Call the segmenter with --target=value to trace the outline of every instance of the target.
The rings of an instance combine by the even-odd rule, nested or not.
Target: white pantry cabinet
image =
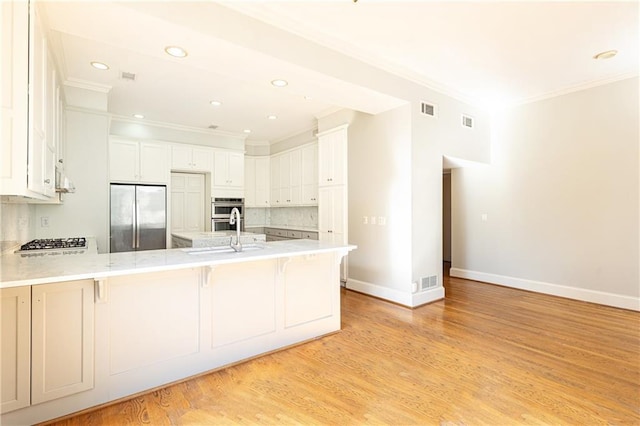
[[[205,178],[203,174],[187,173],[171,173],[171,232],[201,232],[205,231],[205,205],[204,201],[205,189]]]
[[[26,407],[30,405],[30,378],[31,356],[30,344],[31,324],[31,286],[0,289],[1,310],[0,314],[1,338],[0,342],[2,350],[1,364],[0,413],[4,413]]]
[[[213,157],[213,149],[204,147],[187,145],[171,145],[171,169],[175,171],[189,171],[210,172],[212,167]]]
[[[270,158],[267,156],[256,157],[250,156],[245,156],[245,207],[270,207]]]
[[[244,153],[233,151],[215,150],[214,153],[212,197],[243,197],[244,193]]]
[[[109,146],[109,162],[110,178],[111,182],[158,183],[168,184],[170,171],[169,166],[169,148],[166,144],[151,142],[142,142],[112,137],[111,136]]]
[[[318,146],[315,142],[314,144],[308,145],[302,148],[301,153],[301,203],[304,205],[318,205]]]
[[[60,121],[57,112],[57,97],[59,84],[39,14],[33,2],[0,2],[0,12],[2,51],[2,90],[0,90],[2,107],[2,133],[0,141],[0,195],[15,196],[44,201],[55,201],[55,168]]]
[[[323,187],[319,188],[319,209],[318,213],[319,229],[319,240],[335,243],[345,243],[346,236],[345,227],[347,222],[346,215],[346,200],[344,187],[340,186],[334,187]]]
[[[319,186],[338,185],[345,185],[347,173],[347,127],[341,127],[336,129],[328,131],[318,135],[319,181]]]

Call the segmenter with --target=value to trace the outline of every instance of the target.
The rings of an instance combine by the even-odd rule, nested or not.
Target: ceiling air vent
[[[135,73],[125,72],[121,72],[121,78],[125,80],[135,81],[136,75]]]
[[[469,128],[473,128],[474,126],[474,118],[470,116],[466,115],[463,114],[461,118],[462,118],[462,122],[461,123],[463,127]]]
[[[422,101],[421,102],[421,114],[422,114],[433,117],[437,117],[437,105],[428,102]]]
[[[212,124],[208,126],[208,128],[214,130],[218,128],[220,126]]]

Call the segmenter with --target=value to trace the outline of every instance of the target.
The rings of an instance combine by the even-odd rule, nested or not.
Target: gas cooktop
[[[74,238],[66,238],[44,239],[35,239],[21,246],[19,251],[53,250],[68,249],[72,248],[77,249],[87,248],[87,242],[85,237],[76,237]]]

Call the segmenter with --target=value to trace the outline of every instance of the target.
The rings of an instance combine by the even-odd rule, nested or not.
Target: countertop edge
[[[0,281],[0,289],[24,286],[44,284],[75,280],[92,279],[96,280],[118,276],[186,269],[209,266],[222,265],[274,259],[286,257],[294,257],[340,251],[344,252],[343,256],[358,247],[354,245],[336,245],[334,246],[280,250],[270,253],[259,251],[243,252],[241,256],[227,256],[220,258],[220,254],[211,254],[214,258],[204,255],[200,259],[182,263],[144,266],[140,267],[81,273],[75,273],[17,280],[5,281]],[[165,251],[177,251],[183,249],[168,249]],[[98,254],[95,256],[109,256],[109,254]]]

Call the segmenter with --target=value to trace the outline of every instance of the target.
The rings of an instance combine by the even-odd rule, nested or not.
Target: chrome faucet
[[[230,237],[230,244],[231,248],[237,252],[242,252],[242,245],[240,241],[241,225],[241,219],[239,209],[234,207],[230,214],[229,220],[229,224],[232,225],[236,224],[236,244],[233,243],[233,236]]]

